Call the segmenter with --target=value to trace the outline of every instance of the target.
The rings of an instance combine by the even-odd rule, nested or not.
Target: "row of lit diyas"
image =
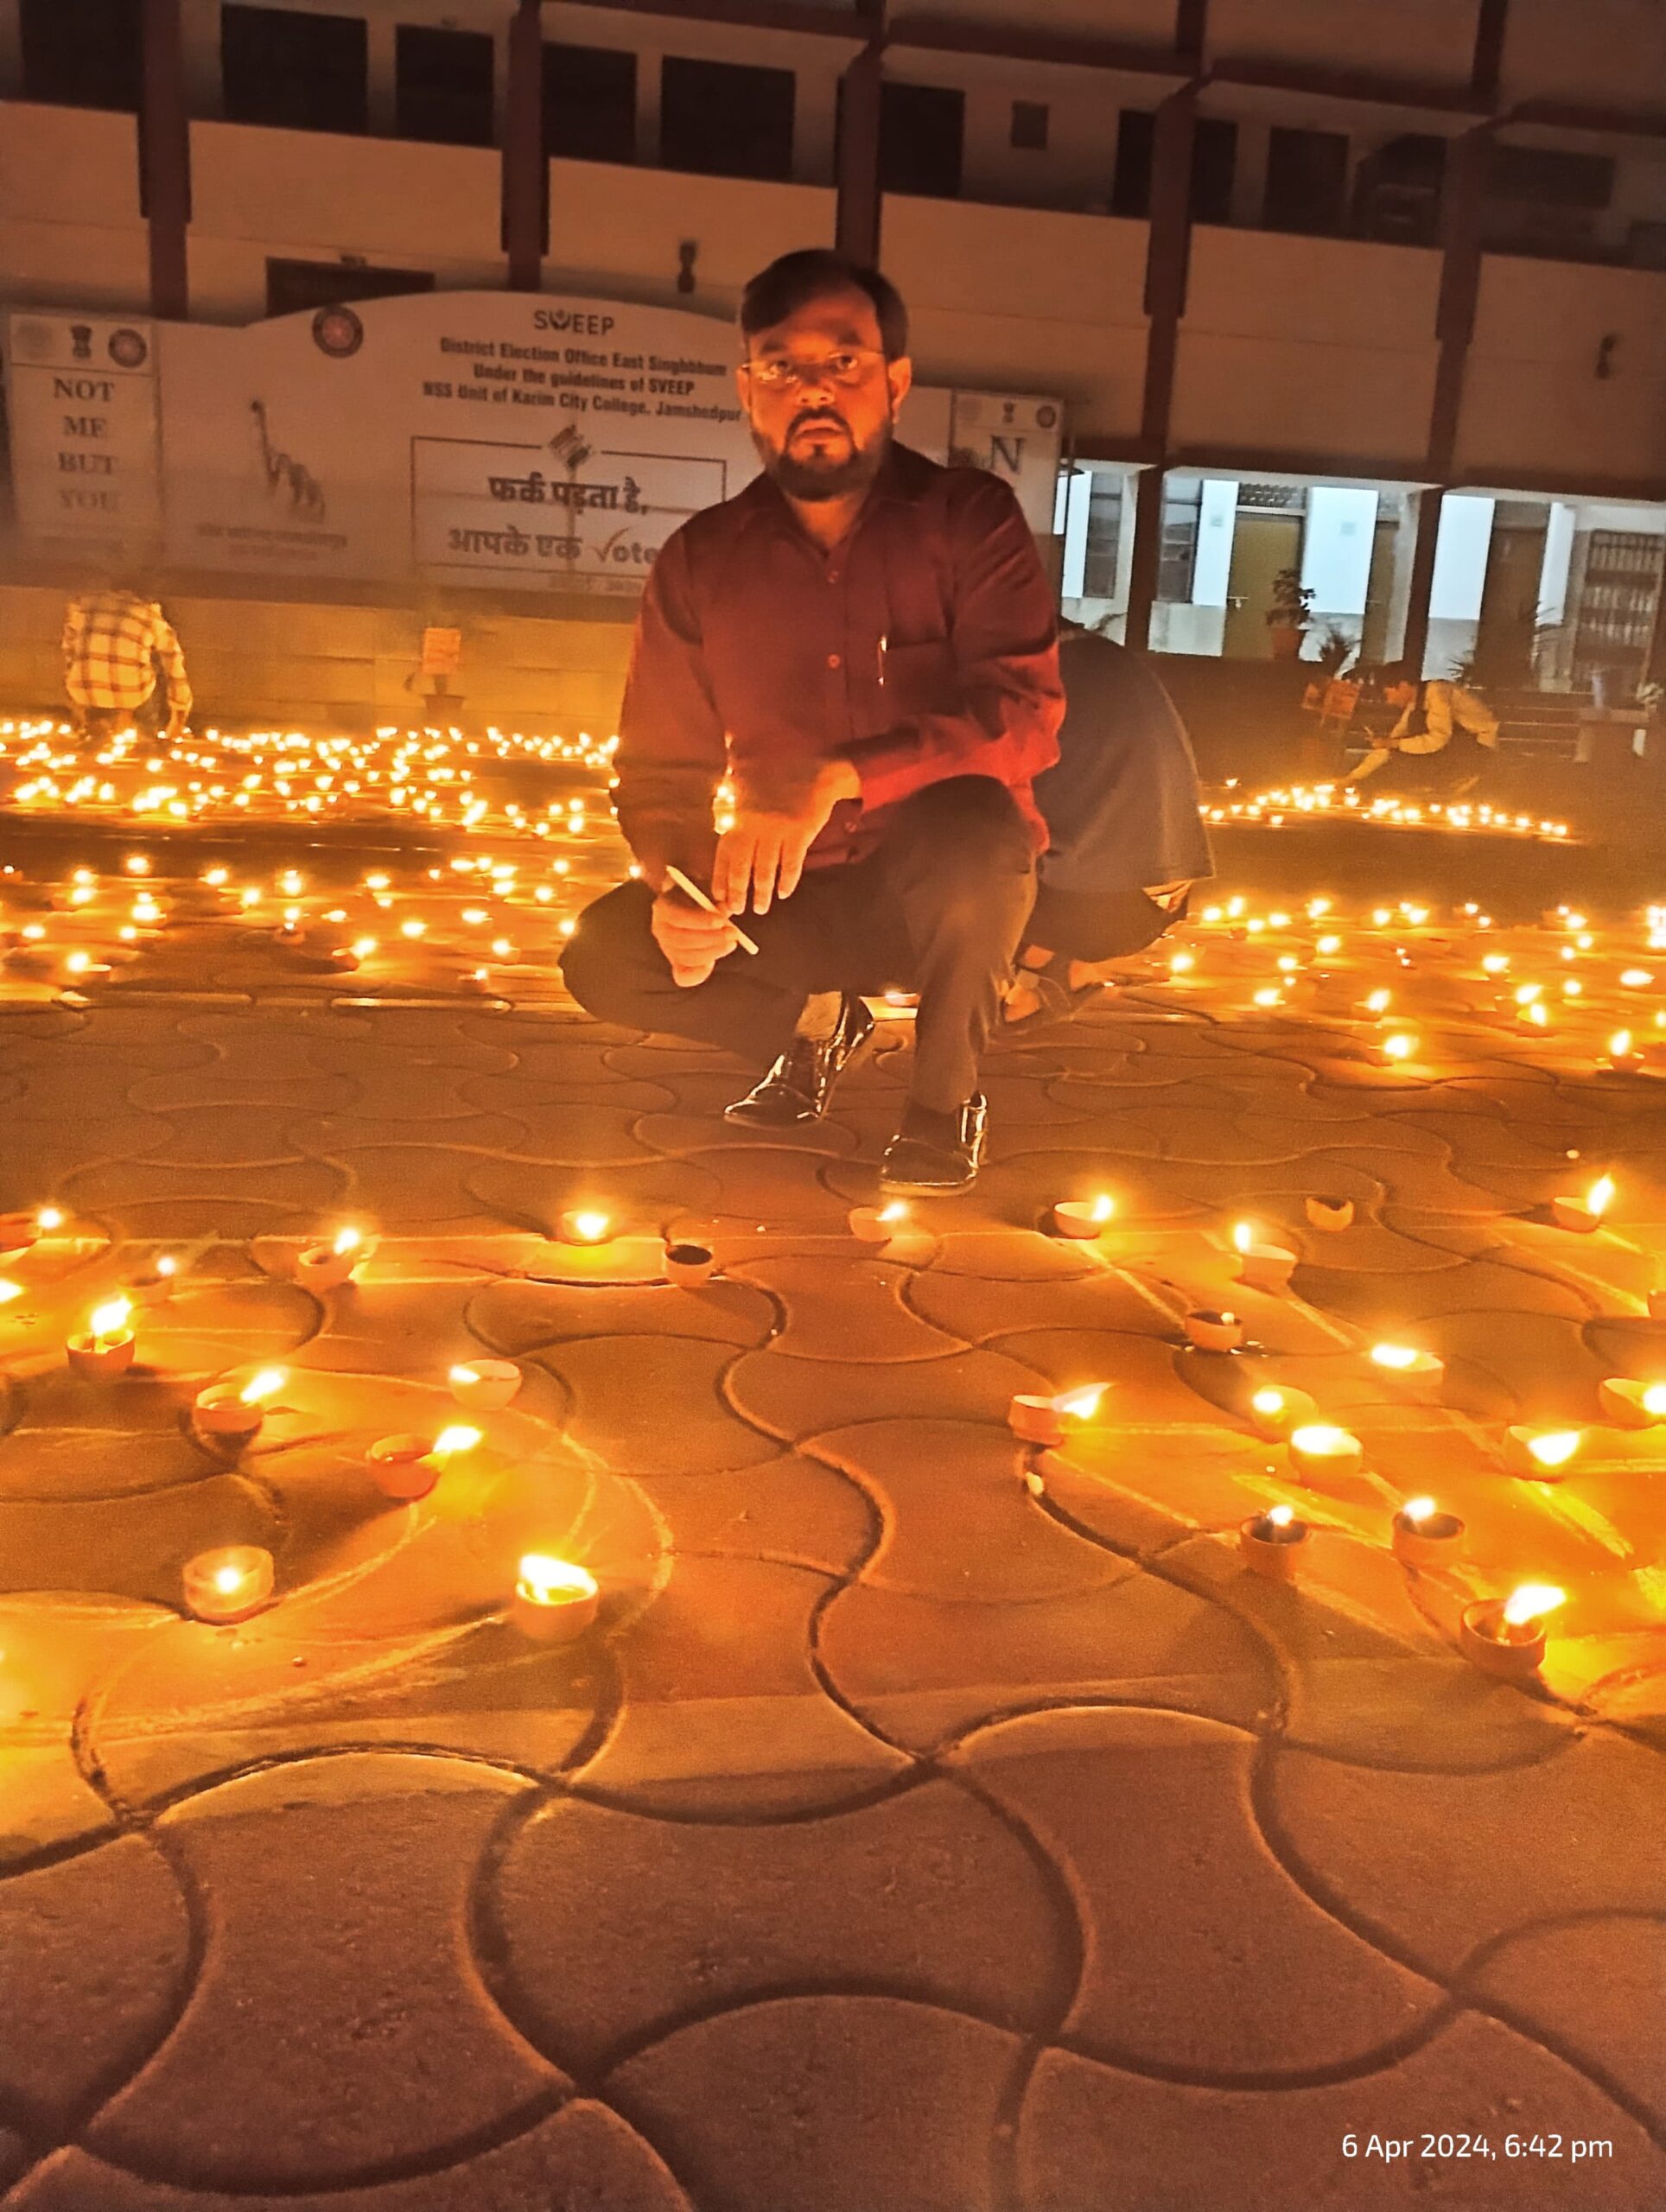
[[[1273,789],[1248,798],[1207,805],[1205,818],[1212,823],[1240,822],[1276,830],[1294,817],[1301,821],[1333,815],[1392,828],[1436,828],[1455,833],[1482,831],[1559,841],[1569,836],[1567,823],[1466,800],[1410,799],[1372,793],[1361,785],[1326,783]]]
[[[1545,1652],[1544,1619],[1564,1601],[1564,1593],[1546,1585],[1529,1584],[1502,1600],[1483,1600],[1466,1609],[1460,1625],[1460,1649],[1485,1671],[1520,1678],[1535,1673]],[[1261,1437],[1282,1442],[1296,1477],[1338,1478],[1360,1471],[1364,1464],[1364,1447],[1347,1430],[1319,1420],[1314,1399],[1299,1389],[1269,1385],[1256,1390],[1249,1402],[1249,1421]],[[1466,1524],[1428,1497],[1402,1503],[1390,1519],[1390,1546],[1402,1563],[1421,1567],[1447,1566],[1462,1554]],[[1239,1526],[1240,1548],[1248,1568],[1268,1580],[1293,1580],[1310,1529],[1290,1504],[1282,1503],[1249,1517]],[[1106,1385],[1078,1388],[1052,1396],[1015,1395],[1009,1406],[1009,1427],[1025,1446],[1056,1449],[1076,1425],[1097,1414]],[[1543,1481],[1566,1473],[1585,1443],[1582,1429],[1507,1428],[1502,1458],[1510,1471]],[[1415,1346],[1382,1342],[1370,1350],[1370,1360],[1402,1395],[1421,1402],[1439,1402],[1446,1376],[1439,1356]],[[1666,1424],[1666,1382],[1610,1376],[1599,1386],[1601,1411],[1616,1426],[1636,1429]],[[1298,1256],[1294,1250],[1258,1239],[1252,1224],[1238,1223],[1231,1232],[1238,1276],[1250,1287],[1275,1294],[1287,1288]],[[1110,1193],[1058,1202],[1049,1224],[1062,1237],[1097,1243],[1110,1234],[1117,1209]],[[1193,1349],[1234,1353],[1243,1345],[1243,1323],[1231,1313],[1198,1311],[1183,1317],[1184,1333]],[[1560,1224],[1577,1233],[1595,1230],[1613,1195],[1612,1178],[1602,1178],[1581,1200],[1558,1200],[1555,1215]],[[1351,1224],[1354,1207],[1347,1199],[1308,1198],[1307,1218],[1317,1228],[1338,1232]],[[1650,1315],[1666,1319],[1666,1289],[1650,1294]],[[1044,1484],[1032,1466],[1026,1484],[1039,1496]]]
[[[600,1586],[583,1567],[538,1552],[522,1556],[508,1613],[512,1624],[534,1641],[550,1643],[574,1640],[593,1623],[600,1603]],[[182,1571],[182,1603],[194,1618],[213,1625],[234,1625],[268,1608],[276,1599],[276,1563],[271,1553],[258,1546],[216,1547],[189,1560]],[[126,1374],[135,1360],[137,1333],[130,1325],[137,1306],[156,1306],[171,1295],[179,1278],[177,1262],[166,1254],[125,1293],[93,1306],[85,1330],[69,1336],[65,1352],[71,1371],[86,1381],[108,1382]],[[429,1495],[454,1461],[484,1440],[480,1429],[460,1424],[446,1426],[433,1438],[399,1434],[376,1440],[366,1452],[366,1471],[381,1494],[405,1503]],[[192,1422],[200,1436],[237,1454],[256,1440],[289,1376],[282,1367],[260,1370],[245,1383],[219,1382],[198,1390],[192,1403]],[[340,1287],[376,1248],[376,1240],[350,1227],[300,1249],[296,1261],[296,1281],[313,1291]],[[483,1413],[509,1405],[523,1379],[518,1364],[501,1359],[480,1358],[452,1366],[447,1382],[458,1404]],[[67,1225],[61,1210],[47,1206],[34,1213],[0,1214],[0,1260],[20,1260]],[[23,1285],[0,1277],[0,1315],[25,1294]]]
[[[73,748],[73,733],[67,721],[0,722],[0,754],[23,773],[12,802],[29,809],[113,810],[138,818],[187,824],[214,817],[315,819],[334,813],[386,809],[422,817],[432,825],[474,826],[495,810],[510,824],[540,837],[551,834],[552,824],[508,800],[497,809],[474,785],[481,767],[512,768],[530,763],[569,766],[599,775],[608,772],[618,740],[581,734],[575,741],[488,729],[467,740],[459,729],[381,728],[372,739],[293,732],[230,734],[214,729],[174,741],[124,730],[104,742],[89,772]],[[130,789],[134,771],[159,780]]]

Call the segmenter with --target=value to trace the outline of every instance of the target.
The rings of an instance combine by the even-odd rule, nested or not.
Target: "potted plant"
[[[1271,656],[1275,659],[1294,659],[1299,658],[1303,634],[1311,624],[1313,592],[1301,585],[1298,569],[1288,568],[1277,572],[1273,582],[1273,599],[1265,618],[1269,631]]]

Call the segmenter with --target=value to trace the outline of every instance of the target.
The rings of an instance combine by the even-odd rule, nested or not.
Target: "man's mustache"
[[[848,432],[849,427],[840,416],[825,413],[802,416],[792,424],[789,435],[796,435],[799,429],[817,425],[845,429]]]

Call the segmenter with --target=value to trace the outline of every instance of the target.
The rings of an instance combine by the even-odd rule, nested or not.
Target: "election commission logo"
[[[148,358],[149,347],[144,337],[137,329],[124,327],[112,334],[108,341],[108,352],[111,359],[118,366],[129,370],[135,370],[142,366]]]
[[[312,334],[319,350],[333,359],[347,359],[356,353],[363,345],[365,333],[361,320],[352,308],[340,304],[321,308],[313,318]]]

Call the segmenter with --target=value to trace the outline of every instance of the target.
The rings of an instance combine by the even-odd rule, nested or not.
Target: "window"
[[[1345,134],[1275,126],[1270,132],[1262,219],[1267,229],[1311,234],[1331,234],[1340,229],[1345,200],[1350,143]]]
[[[1014,99],[1011,107],[1010,145],[1016,149],[1041,151],[1046,149],[1048,140],[1049,111],[1047,104]]]
[[[1217,118],[1198,118],[1195,125],[1190,174],[1189,211],[1194,222],[1224,225],[1230,221],[1231,193],[1236,156],[1237,124]]]
[[[1199,480],[1173,479],[1165,484],[1161,512],[1157,600],[1169,603],[1188,604],[1192,598],[1200,524],[1201,484]]]
[[[661,84],[661,158],[665,167],[703,174],[783,181],[792,175],[795,80],[792,71],[667,55],[663,61]]]
[[[270,257],[267,261],[267,315],[274,316],[315,309],[325,306],[433,290],[436,281],[432,273]]]
[[[140,79],[139,10],[128,0],[22,0],[20,23],[24,97],[31,101],[134,112],[138,108]]]
[[[1154,115],[1145,111],[1122,110],[1120,114],[1111,200],[1113,214],[1142,219],[1148,215],[1154,140]]]
[[[1615,181],[1615,164],[1612,158],[1536,148],[1493,145],[1489,174],[1489,190],[1493,196],[1570,208],[1600,212],[1609,207]]]
[[[221,50],[226,119],[236,122],[361,135],[367,128],[367,48],[366,23],[361,18],[228,3],[221,10]]]
[[[900,82],[886,82],[881,88],[880,164],[881,188],[889,192],[946,199],[958,197],[961,183],[964,123],[964,95],[960,90]]]
[[[636,157],[637,58],[632,51],[546,42],[543,49],[542,91],[544,149],[547,155],[629,165]]]
[[[1425,134],[1404,134],[1365,154],[1356,167],[1353,192],[1353,223],[1363,237],[1396,243],[1433,244],[1436,236],[1446,161],[1446,143],[1440,137]]]
[[[401,24],[396,31],[397,135],[404,139],[480,147],[491,146],[493,135],[494,47],[491,35]]]
[[[1123,503],[1123,480],[1120,474],[1094,470],[1090,492],[1082,596],[1110,600],[1116,599]]]

